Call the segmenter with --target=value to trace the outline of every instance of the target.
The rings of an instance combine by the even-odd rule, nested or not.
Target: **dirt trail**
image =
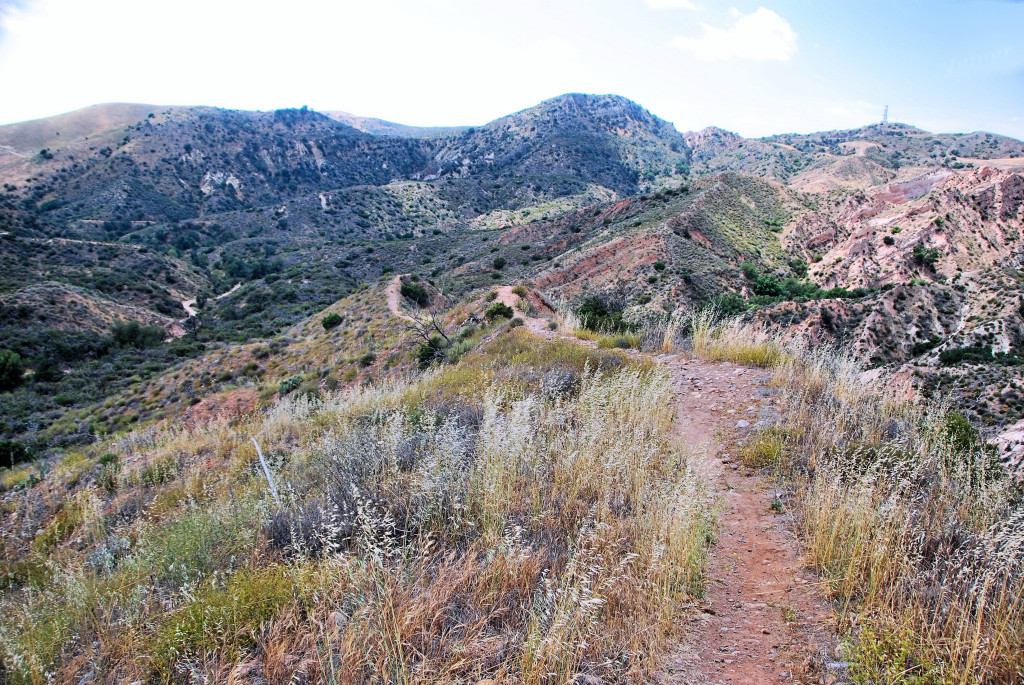
[[[832,612],[816,590],[815,578],[804,569],[794,537],[787,529],[789,515],[770,508],[777,494],[765,477],[742,467],[738,454],[741,444],[760,417],[770,417],[776,410],[766,371],[727,363],[713,363],[681,355],[659,355],[654,359],[670,368],[676,393],[677,415],[675,430],[681,447],[691,455],[691,464],[702,473],[712,495],[719,503],[719,536],[710,553],[706,594],[688,617],[684,632],[654,683],[695,685],[836,682],[839,674],[826,668],[833,663],[835,640],[828,624]],[[526,317],[516,306],[521,298],[508,286],[498,286],[496,299],[517,310],[529,330],[548,339],[559,337],[586,344],[563,331],[548,329],[550,308],[538,298],[531,297],[535,315]],[[399,308],[401,276],[396,276],[387,289],[389,310],[397,317],[408,318]]]
[[[412,322],[414,319],[402,311],[400,306],[401,298],[400,292],[402,279],[410,274],[397,274],[389,284],[386,290],[387,302],[388,308],[392,315],[404,320]]]
[[[195,307],[198,298],[193,298],[191,299],[183,300],[181,303],[188,315],[186,319],[196,316],[198,313]],[[238,290],[242,286],[241,282],[238,282],[229,290],[214,297],[213,300],[219,300],[224,298]],[[185,322],[184,318],[181,322]]]
[[[524,326],[533,333],[549,339],[555,336],[548,328],[549,319],[536,316],[530,316],[523,312],[519,307],[522,297],[513,291],[513,286],[498,286],[496,290],[497,296],[496,300],[514,309],[519,317],[524,319]],[[532,305],[534,313],[549,315],[555,313],[531,290],[526,299]]]
[[[831,612],[815,591],[814,578],[803,570],[797,543],[786,529],[787,516],[770,509],[776,494],[762,476],[748,471],[739,464],[738,445],[760,416],[771,415],[774,402],[765,371],[724,363],[715,363],[675,356],[658,358],[671,369],[677,394],[677,432],[682,447],[692,454],[692,464],[704,473],[713,495],[719,499],[719,536],[710,554],[707,593],[689,620],[684,636],[656,682],[680,684],[818,682],[820,676],[832,683],[835,677],[817,672],[819,664],[831,662],[834,645],[826,624]]]

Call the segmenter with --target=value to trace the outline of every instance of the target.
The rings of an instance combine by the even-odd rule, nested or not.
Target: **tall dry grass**
[[[410,683],[474,682],[485,677],[511,683],[562,683],[584,672],[615,682],[642,682],[657,663],[680,604],[702,591],[704,559],[713,522],[702,485],[670,442],[670,380],[663,370],[616,355],[561,343],[543,345],[519,332],[458,364],[411,380],[314,398],[290,397],[240,423],[151,431],[103,447],[122,450],[119,469],[106,490],[83,479],[72,515],[41,544],[7,556],[36,570],[11,573],[0,601],[0,655],[8,682],[236,682],[256,678],[269,682]],[[274,504],[250,437],[257,438],[280,491],[281,505]]]
[[[821,574],[823,588],[833,602],[848,639],[845,656],[855,683],[1017,683],[1024,678],[1024,498],[974,429],[948,405],[906,402],[880,386],[869,387],[861,381],[856,360],[835,348],[810,349],[774,338],[748,325],[697,317],[694,327],[694,349],[700,356],[772,367],[774,385],[780,388],[781,424],[770,429],[773,441],[782,438],[781,460],[793,483],[792,500],[800,514],[799,533],[805,547],[806,563]]]

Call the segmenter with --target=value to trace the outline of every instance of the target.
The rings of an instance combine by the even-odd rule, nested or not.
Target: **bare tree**
[[[437,361],[442,362],[447,359],[447,353],[454,341],[455,334],[445,325],[446,304],[450,301],[443,293],[441,285],[434,285],[435,294],[431,298],[428,306],[413,314],[407,323],[406,329],[419,345],[419,351],[420,363],[425,366]]]

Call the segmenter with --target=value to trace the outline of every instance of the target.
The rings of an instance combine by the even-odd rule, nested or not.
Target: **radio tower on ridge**
[[[888,123],[888,111],[889,107],[887,104],[884,108],[883,116],[881,124],[882,126],[886,126]]]

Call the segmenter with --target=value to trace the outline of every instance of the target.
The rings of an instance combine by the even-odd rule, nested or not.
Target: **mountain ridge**
[[[1014,165],[1024,161],[1024,144],[1000,136],[931,134],[899,124],[751,139],[714,127],[684,133],[626,97],[567,93],[478,126],[426,131],[357,116],[346,121],[304,108],[265,112],[114,104],[33,123],[20,138],[34,144],[57,123],[71,121],[81,140],[62,135],[61,146],[19,157],[0,147],[0,169],[17,169],[0,194],[0,240],[18,263],[0,279],[0,326],[26,358],[62,357],[77,374],[70,353],[27,341],[26,330],[46,341],[69,329],[99,340],[110,317],[92,311],[102,302],[180,337],[186,314],[179,303],[206,295],[202,330],[173,343],[183,356],[206,355],[202,348],[268,340],[394,270],[445,283],[455,293],[475,292],[501,278],[531,280],[568,302],[591,296],[609,297],[637,319],[684,307],[743,305],[751,316],[812,340],[855,339],[865,361],[894,367],[915,361],[914,351],[937,334],[947,338],[920,367],[938,379],[945,371],[937,356],[946,349],[975,346],[994,325],[1001,350],[1024,342],[1011,307],[981,309],[980,292],[1018,289],[1010,274],[983,278],[979,272],[1014,258],[1016,246],[1004,225],[1020,221]],[[919,324],[898,323],[893,298],[901,296],[923,308],[948,297],[979,321],[955,334],[944,314]],[[23,435],[32,395],[27,388],[12,434]],[[948,282],[959,270],[979,294],[964,297]],[[793,305],[782,287],[788,280],[810,279]],[[971,417],[1015,417],[1016,410],[986,406]],[[903,339],[890,350],[869,321]],[[98,343],[83,346],[83,364],[99,364]],[[15,141],[18,124],[0,128],[0,140]],[[223,301],[211,298],[238,283],[244,287]],[[959,240],[973,247],[970,259],[952,248]],[[87,416],[85,389],[78,400],[66,400]],[[106,409],[95,416],[98,426],[117,417]],[[803,312],[799,323],[780,314],[795,308]],[[831,311],[848,323],[825,326]],[[745,277],[753,269],[776,285]]]

